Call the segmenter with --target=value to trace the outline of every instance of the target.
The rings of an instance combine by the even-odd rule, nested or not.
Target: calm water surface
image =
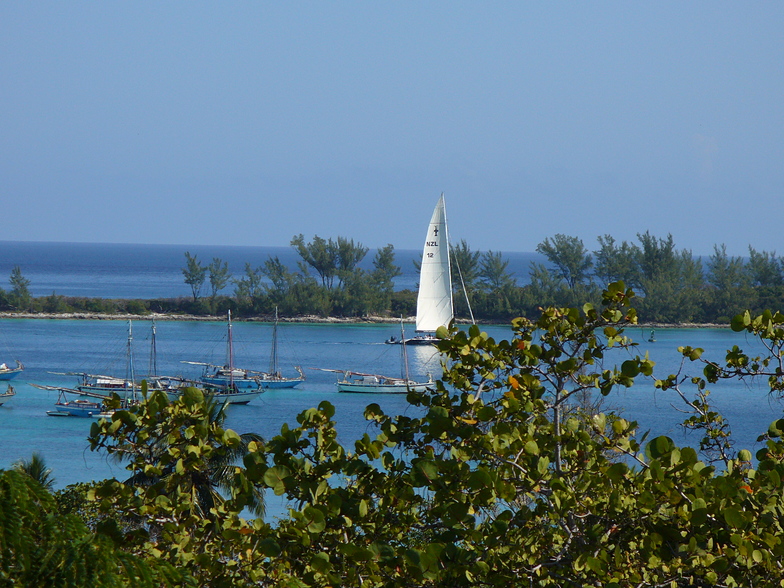
[[[90,419],[48,417],[45,412],[53,408],[57,393],[33,388],[30,383],[74,386],[75,378],[57,372],[84,371],[125,375],[128,321],[0,319],[0,360],[9,362],[18,357],[27,369],[14,383],[18,396],[0,409],[0,468],[39,451],[53,469],[59,487],[81,481],[124,476],[124,470],[103,455],[90,452],[86,442]],[[395,325],[317,325],[294,324],[280,326],[280,355],[284,372],[297,363],[305,368],[308,379],[296,389],[268,391],[246,406],[229,406],[228,426],[239,432],[255,431],[267,437],[277,434],[284,423],[296,424],[296,414],[325,400],[334,404],[341,442],[350,443],[372,429],[362,416],[365,405],[377,401],[388,413],[411,413],[403,395],[356,395],[336,393],[334,374],[307,368],[335,368],[397,375],[401,372],[400,347],[381,343],[400,328]],[[198,376],[198,368],[181,362],[190,360],[224,363],[226,351],[226,324],[218,322],[165,321],[157,324],[158,373]],[[730,421],[740,447],[757,448],[756,439],[782,412],[782,404],[769,398],[763,386],[735,383],[714,385],[711,399]],[[683,417],[674,406],[678,403],[673,393],[656,391],[650,383],[640,383],[629,389],[616,392],[607,399],[607,407],[619,410],[626,418],[638,421],[643,429],[672,436],[685,445],[698,441],[683,434],[678,424]],[[648,351],[656,362],[656,376],[662,377],[679,370],[678,345],[703,346],[706,356],[720,360],[731,345],[751,346],[743,337],[724,329],[674,329],[657,331],[657,342],[647,343],[644,331],[633,329],[628,333],[641,340],[640,353]],[[271,324],[255,323],[234,323],[235,365],[265,370],[269,361]],[[133,322],[133,349],[137,374],[147,372],[150,353],[150,322]],[[408,348],[412,375],[440,374],[440,359],[431,348]],[[504,327],[487,327],[486,331],[496,338],[508,338],[510,330]],[[695,365],[686,366],[695,374],[699,368]]]
[[[6,283],[14,266],[19,266],[25,278],[29,279],[32,296],[48,296],[54,293],[64,296],[106,298],[147,299],[187,297],[191,295],[190,287],[185,284],[182,272],[186,251],[197,257],[203,265],[208,265],[216,257],[228,263],[231,274],[236,279],[243,277],[246,263],[253,268],[261,267],[268,259],[277,257],[291,271],[298,271],[299,255],[290,247],[210,246],[25,242],[0,241],[0,283]],[[396,250],[395,264],[401,268],[401,275],[395,279],[396,290],[415,289],[418,281],[418,272],[413,262],[421,258],[421,250]],[[504,253],[504,257],[509,263],[508,270],[521,284],[528,283],[530,262],[545,263],[545,258],[539,253]],[[372,271],[375,251],[371,249],[359,266],[367,271]],[[235,286],[230,286],[221,293],[231,294]]]

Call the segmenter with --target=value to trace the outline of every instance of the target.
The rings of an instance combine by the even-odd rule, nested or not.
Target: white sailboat
[[[408,372],[408,359],[406,350],[405,335],[401,319],[401,339],[403,343],[401,347],[402,363],[404,374],[400,377],[392,377],[376,374],[349,371],[333,370],[325,370],[344,374],[342,378],[337,381],[338,392],[348,393],[397,394],[402,394],[410,392],[423,392],[434,385],[433,375],[428,374],[427,381],[419,382],[411,379]]]
[[[441,326],[448,326],[454,318],[448,232],[444,196],[442,192],[429,223],[425,240],[420,271],[420,279],[417,302],[416,329],[417,335],[405,340],[406,345],[424,345],[436,343],[435,331]],[[387,343],[402,343],[394,338],[390,338]]]

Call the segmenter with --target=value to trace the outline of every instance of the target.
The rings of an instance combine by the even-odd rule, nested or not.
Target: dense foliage
[[[75,524],[73,514],[52,513],[52,500],[44,489],[20,472],[6,472],[0,480],[0,546],[4,563],[22,550],[33,553],[40,544],[55,554],[81,544],[87,551],[69,552],[68,565],[92,574],[90,566],[108,567],[135,586],[134,569],[156,578],[159,584],[200,586],[780,586],[784,577],[784,419],[772,423],[756,456],[733,445],[725,419],[709,403],[709,387],[724,379],[764,378],[777,399],[784,389],[784,314],[743,312],[732,319],[732,330],[759,342],[766,355],[751,357],[736,345],[722,359],[703,357],[702,349],[682,347],[683,364],[676,374],[657,374],[654,358],[636,354],[635,343],[623,332],[638,319],[631,305],[635,294],[620,282],[603,291],[600,304],[544,309],[536,319],[515,318],[510,340],[494,341],[474,325],[466,332],[440,330],[445,372],[432,391],[409,395],[405,415],[385,415],[377,404],[366,407],[365,417],[378,428],[348,447],[337,443],[334,409],[327,401],[300,414],[296,424],[284,424],[276,437],[243,443],[242,436],[222,427],[221,413],[197,389],[173,402],[153,391],[142,405],[95,423],[89,436],[92,449],[123,457],[130,475],[125,482],[107,479],[87,491],[98,513],[80,506],[90,524]],[[697,447],[679,447],[668,437],[640,433],[635,423],[598,409],[599,400],[614,389],[644,380],[668,394],[688,412],[684,425],[698,433]],[[264,489],[286,498],[291,509],[279,521],[247,518],[246,511]],[[214,497],[208,509],[200,502],[214,464],[242,457],[224,471],[221,498]],[[67,532],[79,540],[73,546],[61,541],[62,526],[39,524],[42,517],[70,516]],[[30,499],[17,499],[23,484],[32,492]],[[39,564],[60,569],[57,558]],[[6,569],[4,579],[24,570]]]

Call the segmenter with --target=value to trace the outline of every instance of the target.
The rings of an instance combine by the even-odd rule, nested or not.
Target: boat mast
[[[231,315],[231,309],[228,312],[228,333],[227,354],[227,358],[229,373],[230,389],[233,388],[233,341]]]
[[[402,315],[400,320],[401,330],[401,344],[402,350],[404,375],[407,385],[410,379],[409,374],[409,370],[405,337],[403,321]]]
[[[152,376],[157,376],[158,369],[157,366],[157,356],[156,333],[156,327],[155,320],[153,317],[152,321],[151,334],[151,348],[150,352],[149,375]]]
[[[277,336],[278,316],[278,308],[276,305],[275,310],[275,320],[273,324],[271,353],[269,373],[273,375],[277,374],[278,368]]]
[[[132,322],[129,318],[128,325],[127,356],[127,361],[126,382],[130,381],[131,387],[132,399],[136,400],[135,380],[134,365],[132,340],[133,342],[132,327]]]

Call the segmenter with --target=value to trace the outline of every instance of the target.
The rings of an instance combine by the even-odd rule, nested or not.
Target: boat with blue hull
[[[227,361],[225,365],[217,365],[209,363],[188,361],[182,362],[191,365],[199,365],[204,367],[204,372],[199,378],[199,382],[218,389],[225,388],[229,390],[238,390],[248,393],[260,390],[261,386],[256,375],[248,370],[234,367],[233,336],[231,313],[229,309],[227,328]]]
[[[11,368],[5,363],[0,364],[0,381],[5,381],[10,380],[14,378],[20,374],[24,370],[24,366],[19,360],[15,360],[17,364],[15,368]]]
[[[257,376],[258,381],[263,388],[274,389],[282,389],[293,388],[306,379],[305,375],[300,366],[294,366],[294,369],[298,372],[298,376],[292,377],[283,376],[278,366],[278,311],[276,307],[275,314],[275,320],[273,324],[272,339],[270,361],[270,367],[268,372],[260,372]]]
[[[75,389],[44,385],[31,384],[34,388],[58,392],[58,398],[55,404],[55,410],[47,411],[47,415],[52,416],[68,416],[88,418],[92,418],[103,412],[105,408],[104,402],[110,399],[108,396],[82,391]]]

